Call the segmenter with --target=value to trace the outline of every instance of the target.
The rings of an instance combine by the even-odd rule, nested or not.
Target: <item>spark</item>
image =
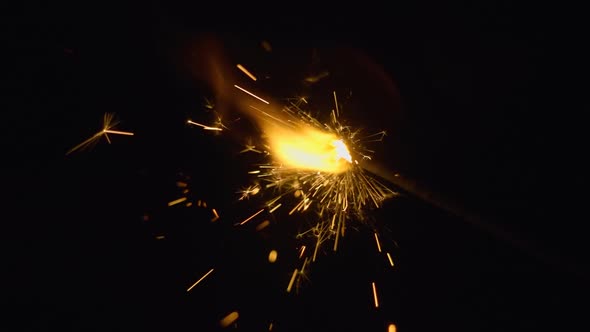
[[[256,185],[249,186],[246,188],[238,192],[241,193],[239,200],[249,199],[249,197],[255,195],[259,193],[261,189],[259,185],[256,184]]]
[[[280,203],[278,204],[271,209],[270,208],[269,213],[274,213],[277,209],[281,207],[282,203]]]
[[[372,286],[373,294],[374,304],[375,308],[377,308],[379,307],[379,303],[377,293],[375,282],[372,282]]]
[[[259,214],[265,210],[263,209],[260,210],[251,216],[240,223],[239,225],[242,225],[246,223],[255,217]]]
[[[187,120],[188,125],[189,124],[196,125],[201,127],[205,130],[217,131],[221,131],[223,130],[222,128],[209,126],[198,123],[191,120]]]
[[[241,64],[237,64],[237,68],[240,70],[250,78],[254,81],[257,81],[257,78],[242,65]]]
[[[298,273],[299,272],[298,269],[294,269],[293,273],[290,280],[286,291],[289,292],[292,290],[292,287],[294,283]]]
[[[211,110],[215,108],[215,106],[209,99],[205,98],[204,97],[205,101],[204,107]]]
[[[391,323],[388,326],[388,330],[386,331],[391,332],[397,332],[397,328],[395,324]]]
[[[394,267],[394,263],[392,258],[389,252],[388,251],[387,255],[389,262],[392,267]]]
[[[237,85],[235,85],[233,86],[240,90],[257,99],[261,101],[266,104],[270,104],[269,102],[261,98],[245,89]]]
[[[175,200],[169,202],[168,205],[169,207],[172,206],[176,205],[183,202],[187,200],[187,197],[182,197],[180,198],[179,198]]]
[[[247,144],[245,144],[245,148],[244,149],[240,151],[240,153],[253,152],[257,153],[261,153],[263,152],[255,148],[257,147],[251,143],[252,141],[253,140],[249,139]]]
[[[276,250],[272,250],[269,254],[268,259],[270,263],[272,263],[276,262],[278,254]]]
[[[213,222],[217,221],[220,217],[215,208],[213,208],[212,211],[214,215],[214,216],[211,220],[211,222]]]
[[[377,232],[375,232],[374,235],[378,251],[379,252],[383,251],[381,249],[381,247],[380,243]]]
[[[188,292],[189,292],[198,284],[210,274],[215,270],[213,268],[210,270],[199,279],[186,290]]]
[[[66,156],[77,150],[80,150],[90,146],[91,145],[96,143],[103,135],[108,142],[110,145],[111,141],[108,134],[122,135],[127,136],[133,136],[135,133],[130,132],[115,130],[111,129],[116,126],[119,122],[115,120],[115,116],[114,113],[105,113],[103,117],[103,128],[98,132],[89,138],[67,151]]]
[[[265,220],[262,222],[258,225],[257,224],[256,230],[259,231],[265,228],[269,225],[270,225],[270,222],[267,220]]]
[[[306,247],[307,246],[303,245],[300,250],[299,258],[302,258],[305,251]]]
[[[237,311],[233,311],[235,312],[232,312],[220,320],[220,326],[224,328],[229,326],[236,321],[239,317],[239,313]]]
[[[336,117],[339,117],[340,116],[339,111],[338,105],[337,96],[335,91],[333,91],[334,102],[336,111]]]

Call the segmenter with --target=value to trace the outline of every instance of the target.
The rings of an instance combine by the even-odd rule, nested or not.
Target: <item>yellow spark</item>
[[[209,271],[199,279],[192,285],[187,289],[187,292],[189,292],[198,284],[210,274],[215,270],[213,268]]]
[[[113,130],[103,129],[103,133],[117,134],[122,135],[133,136],[134,134],[135,133],[129,132],[119,131]]]
[[[179,181],[176,182],[177,187],[181,188],[185,188],[189,185],[185,182]]]
[[[207,206],[207,205],[206,201],[204,201],[203,200],[202,205],[205,209]]]
[[[241,64],[237,64],[237,68],[240,70],[250,78],[255,81],[257,81],[257,78],[251,73],[243,66]]]
[[[198,199],[197,206],[201,207],[202,206],[202,202],[203,201],[199,200]]]
[[[266,104],[269,104],[269,102],[259,97],[245,89],[237,85],[235,85],[233,86],[240,90],[259,100]]]
[[[390,323],[388,327],[388,330],[386,331],[391,332],[396,332],[397,330],[396,325],[392,323]]]
[[[379,306],[379,304],[377,294],[375,282],[372,282],[372,286],[374,302],[375,308],[378,308]]]
[[[393,267],[394,265],[394,263],[390,254],[388,253],[387,252],[387,256],[391,266]]]
[[[268,259],[270,263],[272,263],[276,262],[276,261],[278,254],[276,250],[272,250],[269,254]]]
[[[184,194],[187,194],[190,190],[189,189],[185,189],[181,192]]]
[[[291,291],[292,287],[298,272],[298,269],[294,269],[292,276],[289,283],[286,291],[289,292]]]
[[[240,225],[242,225],[249,221],[255,217],[259,214],[265,210],[263,209],[260,210],[251,216],[240,223]]]
[[[377,246],[378,252],[381,252],[382,251],[381,248],[380,242],[378,236],[379,235],[375,232],[374,234]]]
[[[223,129],[218,127],[214,127],[201,124],[197,122],[195,122],[191,120],[187,120],[188,125],[189,124],[196,125],[201,127],[205,130],[218,131],[222,131]]]
[[[273,327],[273,323],[271,322],[269,325],[268,331],[272,331]]]
[[[191,202],[187,202],[185,206],[188,207],[190,207],[194,204]]]
[[[278,204],[269,211],[271,213],[272,213],[278,209],[282,204],[283,203],[280,203]]]
[[[214,216],[211,220],[211,222],[214,222],[220,218],[215,208],[213,208],[212,211],[214,215]]]
[[[237,311],[233,311],[235,312],[232,312],[220,320],[220,326],[223,328],[225,328],[229,326],[236,321],[239,317],[239,315]]]
[[[160,235],[155,237],[157,238],[155,239],[160,240],[165,239],[165,236],[164,235]]]
[[[336,116],[339,117],[339,111],[337,99],[336,93],[334,90],[333,93],[334,99],[336,111]]]
[[[285,166],[299,169],[319,171],[331,173],[340,173],[348,170],[351,164],[351,157],[347,147],[342,140],[338,139],[334,134],[324,132],[308,128],[297,131],[282,127],[272,127],[268,126],[265,131],[274,158]]]
[[[168,203],[168,205],[169,207],[183,202],[187,200],[187,198],[185,197],[181,197],[181,198],[174,200]]]
[[[266,220],[264,221],[258,225],[257,224],[256,230],[259,231],[263,229],[269,225],[270,224],[269,220]]]
[[[306,247],[304,244],[301,248],[299,257],[300,259],[303,255],[305,251]]]

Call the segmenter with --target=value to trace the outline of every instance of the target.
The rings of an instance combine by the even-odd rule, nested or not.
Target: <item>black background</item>
[[[588,267],[584,260],[584,196],[578,193],[586,184],[585,169],[576,156],[583,155],[581,123],[566,116],[556,95],[553,22],[549,11],[535,6],[490,2],[475,5],[391,4],[387,7],[353,4],[321,9],[318,4],[282,3],[273,7],[248,4],[149,3],[66,4],[18,9],[4,26],[9,40],[4,106],[7,115],[4,164],[6,213],[4,217],[5,270],[10,330],[110,331],[133,330],[201,331],[217,329],[219,320],[233,310],[241,314],[234,329],[265,330],[272,321],[276,331],[352,330],[384,331],[391,321],[402,331],[511,331],[568,330],[582,323]],[[206,93],[187,66],[187,46],[205,31],[220,37],[231,59],[265,69],[297,90],[303,78],[326,67],[331,77],[313,87],[329,95],[332,89],[353,90],[351,114],[355,124],[389,131],[375,158],[447,199],[460,203],[477,221],[471,222],[408,195],[389,201],[373,215],[382,234],[383,247],[393,254],[396,265],[392,270],[383,254],[378,254],[370,228],[349,231],[338,253],[327,252],[312,268],[309,281],[296,296],[284,291],[297,261],[292,227],[280,226],[266,233],[232,226],[258,210],[255,202],[237,202],[235,191],[247,183],[248,160],[237,154],[242,144],[229,136],[216,136],[185,125],[186,118],[200,113]],[[118,129],[134,131],[135,137],[113,137],[113,145],[101,140],[94,149],[65,156],[67,150],[99,129],[103,112],[115,112],[122,121]],[[169,208],[165,204],[179,195],[174,183],[181,178],[190,184],[192,198],[205,200],[222,214],[219,223],[209,223],[210,209]],[[387,82],[350,65],[347,49],[363,55],[393,81],[394,94],[382,86]],[[212,267],[216,271],[188,294],[185,289]],[[372,307],[371,281],[377,282],[382,307]],[[279,260],[273,265],[265,260],[271,248],[279,251]],[[270,55],[259,48],[261,40],[268,40],[274,48]],[[321,61],[313,63],[313,48]]]

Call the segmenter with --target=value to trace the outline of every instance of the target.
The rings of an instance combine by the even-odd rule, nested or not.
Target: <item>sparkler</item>
[[[258,118],[263,130],[264,145],[260,148],[270,160],[258,165],[258,169],[248,172],[255,176],[257,184],[242,191],[241,200],[258,193],[261,189],[273,192],[273,197],[267,200],[264,204],[269,213],[273,213],[281,206],[290,206],[289,215],[311,211],[315,212],[312,218],[314,226],[298,234],[297,238],[301,239],[307,236],[313,239],[313,249],[310,253],[312,262],[316,261],[321,245],[329,241],[333,241],[333,251],[337,250],[340,237],[344,235],[348,222],[353,220],[362,221],[366,218],[366,211],[372,208],[379,208],[386,199],[398,194],[366,172],[359,164],[359,160],[370,160],[373,151],[366,147],[366,142],[379,141],[383,139],[385,132],[363,136],[360,130],[354,130],[340,121],[341,112],[336,93],[334,91],[334,108],[330,112],[329,122],[322,122],[303,109],[309,102],[302,97],[277,110],[270,102],[239,86],[234,87],[264,104],[248,105],[253,115]],[[256,147],[249,143],[245,151],[255,151]],[[289,204],[287,197],[294,197],[296,202]],[[257,215],[253,215],[240,224],[242,225]],[[376,232],[375,234],[377,244],[380,249]]]
[[[98,132],[86,140],[67,151],[66,156],[77,150],[81,150],[89,147],[92,145],[96,144],[99,139],[104,136],[108,143],[111,144],[111,141],[108,134],[131,136],[135,134],[131,132],[120,131],[112,129],[119,123],[115,118],[115,113],[105,113],[103,119],[103,126],[102,130]]]
[[[286,214],[290,216],[300,214],[307,223],[294,237],[301,242],[299,255],[302,264],[293,273],[287,289],[289,291],[303,280],[311,263],[316,261],[328,243],[335,252],[351,223],[366,225],[370,210],[380,208],[385,200],[399,194],[364,169],[364,162],[372,160],[374,151],[369,148],[370,143],[382,141],[387,132],[383,131],[369,134],[346,123],[343,106],[339,101],[336,90],[329,95],[332,107],[319,112],[310,110],[314,105],[308,97],[287,98],[280,101],[258,93],[256,86],[252,89],[248,84],[258,84],[259,80],[242,64],[226,65],[221,54],[214,51],[215,47],[207,47],[210,57],[206,62],[207,66],[199,70],[199,76],[204,74],[216,95],[216,103],[222,105],[220,111],[224,112],[233,107],[258,125],[257,141],[249,137],[239,154],[250,154],[257,159],[254,168],[248,171],[253,183],[238,191],[240,201],[245,201],[254,196],[261,197],[261,205],[248,217],[234,224],[236,226],[247,226],[253,223],[258,230],[269,226],[268,215]],[[324,72],[303,81],[310,84],[328,77],[328,72]],[[207,130],[218,130],[219,126],[202,124],[189,120],[191,124],[199,126]],[[238,75],[248,79],[244,81],[237,79]],[[233,132],[243,139],[242,132]],[[379,239],[374,235],[380,250]]]

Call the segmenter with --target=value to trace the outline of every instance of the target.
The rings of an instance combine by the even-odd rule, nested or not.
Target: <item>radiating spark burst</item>
[[[339,238],[344,235],[348,221],[354,220],[361,221],[365,219],[366,210],[380,207],[384,200],[398,194],[364,171],[359,164],[358,158],[370,159],[373,152],[366,147],[365,143],[383,140],[384,132],[363,136],[360,130],[353,130],[339,120],[340,108],[334,91],[335,108],[330,112],[330,121],[322,122],[301,108],[308,101],[302,98],[291,100],[288,105],[282,108],[280,114],[253,107],[266,122],[263,126],[266,140],[266,153],[271,159],[259,165],[257,171],[248,172],[256,176],[257,184],[254,188],[260,188],[273,193],[273,197],[264,203],[269,213],[275,212],[286,197],[295,197],[295,204],[286,204],[289,208],[289,215],[311,211],[315,212],[313,227],[299,233],[297,238],[311,237],[313,250],[309,253],[312,262],[316,260],[321,246],[328,241],[333,241],[333,251],[337,250]],[[249,197],[252,191],[248,188],[241,192],[240,200]],[[375,232],[375,238],[380,251],[379,240]],[[251,96],[261,99],[251,93],[241,89]],[[253,216],[241,223],[251,220]]]
[[[117,135],[132,136],[135,134],[133,133],[124,131],[114,130],[114,127],[119,124],[115,117],[115,113],[105,113],[103,117],[103,126],[101,130],[86,140],[77,145],[66,152],[66,156],[77,150],[82,150],[91,146],[97,143],[100,138],[104,136],[109,144],[111,143],[109,136],[109,134]]]

